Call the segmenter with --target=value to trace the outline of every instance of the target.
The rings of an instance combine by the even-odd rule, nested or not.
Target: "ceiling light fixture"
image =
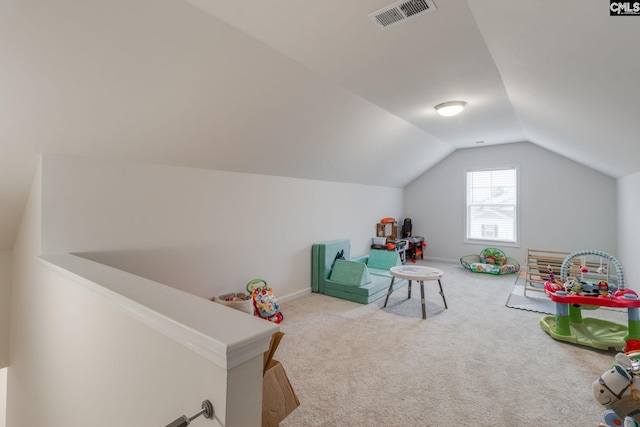
[[[447,102],[439,104],[434,107],[435,109],[440,115],[449,117],[450,116],[454,116],[460,113],[466,107],[466,102],[462,101],[450,101],[452,102]]]

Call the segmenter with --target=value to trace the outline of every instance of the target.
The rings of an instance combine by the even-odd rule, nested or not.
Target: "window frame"
[[[469,244],[476,244],[488,246],[520,247],[520,166],[516,164],[492,167],[478,168],[464,168],[463,181],[463,242]],[[515,189],[516,193],[515,212],[515,221],[514,223],[515,231],[514,235],[515,241],[508,240],[469,238],[469,210],[470,206],[468,203],[468,179],[469,173],[475,172],[496,171],[502,171],[504,170],[515,170]]]

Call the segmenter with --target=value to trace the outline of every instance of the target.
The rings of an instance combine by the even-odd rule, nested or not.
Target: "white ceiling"
[[[56,0],[6,0],[0,14],[0,250],[11,250],[40,151],[373,185],[404,186],[457,149],[493,144],[529,141],[617,178],[640,171],[640,126],[638,100],[640,96],[640,17],[611,17],[603,0],[524,1],[502,0],[434,0],[437,10],[382,30],[367,15],[392,3],[386,0],[328,0],[301,3],[296,0]],[[468,107],[459,117],[439,118],[432,106],[450,100],[466,100]]]

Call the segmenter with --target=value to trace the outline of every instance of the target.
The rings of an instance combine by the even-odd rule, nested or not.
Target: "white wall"
[[[35,179],[29,202],[25,212],[12,257],[11,363],[8,380],[7,425],[14,427],[50,426],[57,427],[132,425],[166,425],[182,414],[191,415],[199,410],[203,399],[210,399],[214,405],[217,419],[210,425],[244,426],[260,424],[260,404],[248,409],[241,402],[232,404],[227,401],[228,378],[233,378],[235,388],[243,389],[248,402],[259,402],[261,394],[259,385],[262,365],[262,353],[228,371],[197,354],[191,349],[146,326],[125,310],[59,273],[37,261],[35,257],[40,253],[41,213],[41,178],[39,174]]]
[[[7,423],[12,426],[38,425],[32,423],[33,412],[31,406],[36,397],[30,394],[33,390],[37,390],[37,383],[29,381],[31,368],[37,366],[38,358],[46,360],[46,354],[31,353],[29,347],[23,348],[20,343],[33,343],[41,337],[45,330],[36,330],[32,336],[19,334],[29,333],[27,329],[20,329],[21,319],[25,319],[25,324],[31,315],[38,316],[38,311],[29,301],[31,291],[24,286],[32,281],[32,272],[35,263],[34,256],[40,254],[41,244],[40,238],[41,226],[41,172],[39,167],[33,181],[27,204],[25,208],[12,252],[12,258],[11,271],[12,275],[10,356],[11,366],[7,382]]]
[[[405,215],[412,218],[414,234],[424,236],[428,245],[425,251],[425,257],[457,260],[464,255],[479,253],[484,247],[497,245],[464,243],[464,171],[468,168],[480,168],[519,165],[520,181],[520,247],[501,247],[509,255],[524,263],[526,248],[554,250],[571,252],[582,249],[599,249],[616,256],[617,248],[616,212],[617,208],[616,180],[603,174],[529,143],[514,144],[473,148],[457,151],[405,188]]]
[[[211,425],[223,425],[226,417],[226,370],[206,360],[189,349],[154,331],[130,315],[109,304],[94,294],[43,266],[32,265],[28,282],[22,282],[15,302],[21,313],[15,315],[13,330],[16,337],[12,343],[12,361],[10,377],[10,405],[8,409],[8,424],[17,427],[47,426],[54,427],[91,425],[97,427],[116,426],[127,420],[128,425],[165,425],[184,413],[196,412],[205,398],[212,401],[222,422]],[[39,402],[35,411],[32,402]]]
[[[638,173],[618,179],[618,240],[620,259],[627,275],[627,282],[629,287],[636,290],[640,290],[640,264],[638,261],[638,256],[640,252],[640,223],[639,219],[640,207],[640,173]]]
[[[230,291],[241,291],[252,278],[263,278],[272,286],[277,298],[310,291],[311,245],[315,242],[339,238],[351,238],[353,254],[368,253],[376,224],[382,217],[399,216],[402,209],[403,189],[164,166],[113,162],[46,154],[43,159],[43,253],[74,252],[95,260],[203,297],[209,297]]]
[[[8,366],[9,362],[9,340],[10,322],[11,274],[10,252],[6,251],[4,252],[0,252],[0,369]]]
[[[11,295],[10,291],[11,277],[10,252],[0,252],[0,427],[5,427],[6,417],[6,399],[7,367],[9,364],[10,346],[10,325]]]
[[[7,374],[8,368],[2,368],[0,371],[0,427],[6,427],[6,396],[7,386],[6,388],[7,380]]]
[[[260,408],[246,409],[249,393],[241,391],[250,384],[254,393],[258,393],[260,356],[227,372],[171,340],[137,322],[132,317],[34,261],[37,254],[81,252],[119,268],[204,297],[243,287],[250,278],[262,277],[275,287],[278,296],[308,292],[310,285],[310,249],[313,242],[337,238],[352,238],[354,254],[367,252],[379,218],[398,215],[402,208],[402,189],[336,183],[86,159],[56,155],[43,155],[41,176],[36,176],[12,256],[12,267],[11,370],[9,374],[7,418],[11,427],[86,425],[87,419],[95,427],[117,425],[123,418],[131,425],[164,425],[183,413],[191,414],[205,397],[213,400],[221,425],[234,426],[256,425],[251,418]],[[226,400],[230,389],[244,398]],[[33,401],[45,403],[34,412]]]

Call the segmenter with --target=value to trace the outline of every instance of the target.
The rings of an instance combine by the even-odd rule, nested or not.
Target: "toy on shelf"
[[[385,217],[387,218],[382,218],[376,226],[376,237],[380,237],[385,238],[388,240],[393,240],[397,239],[398,235],[398,224],[396,219],[391,217]]]
[[[540,322],[541,327],[554,339],[605,350],[612,348],[628,352],[640,350],[640,300],[636,292],[624,287],[624,271],[619,261],[608,253],[597,250],[581,250],[568,255],[561,265],[560,280],[550,271],[549,278],[544,285],[545,294],[556,303],[556,316],[543,316]],[[628,326],[601,319],[582,317],[581,309],[595,309],[600,307],[627,308]],[[609,268],[602,265],[602,259],[608,260],[616,269],[615,283],[612,283]],[[600,266],[596,271],[590,273],[592,265],[598,264],[587,260],[587,256],[600,257]],[[577,264],[573,260],[581,256],[581,261],[577,269],[569,270]],[[569,276],[570,271],[573,275]]]
[[[620,353],[616,354],[613,366],[602,374],[592,385],[593,394],[595,399],[606,408],[601,426],[616,427],[620,426],[631,427],[640,427],[640,392],[634,384],[640,383],[640,368],[639,363],[640,353],[633,352],[629,354]]]

